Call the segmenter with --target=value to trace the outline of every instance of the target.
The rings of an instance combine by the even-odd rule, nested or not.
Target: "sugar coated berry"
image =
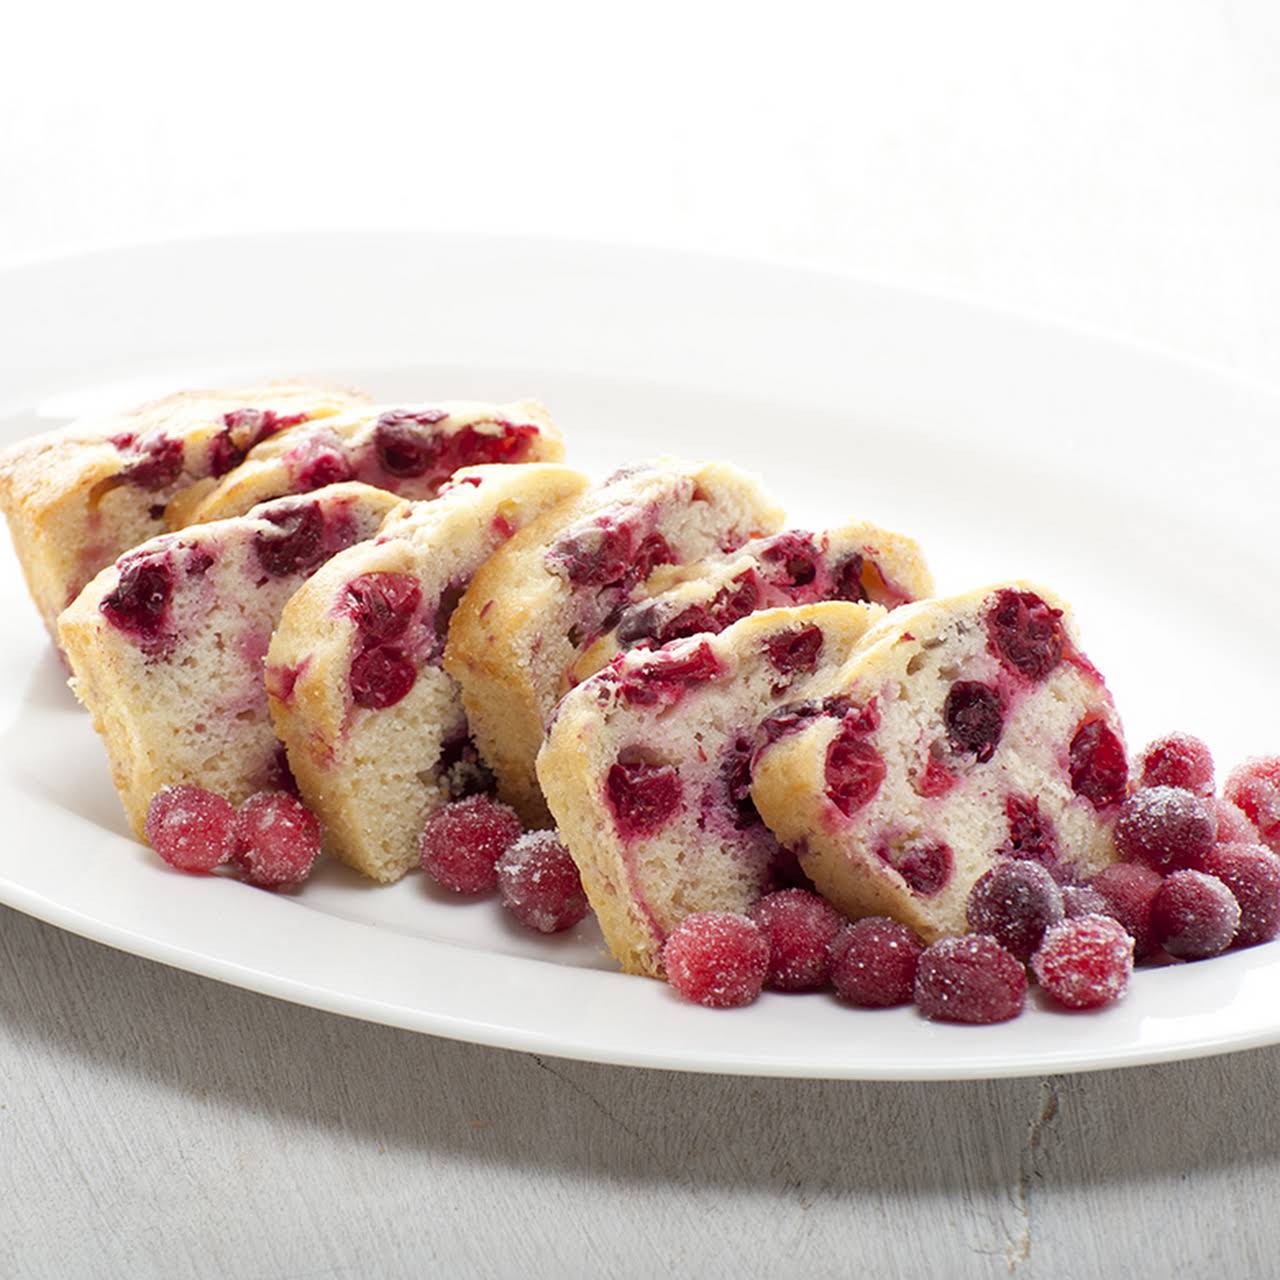
[[[1172,870],[1198,867],[1215,843],[1217,826],[1213,803],[1209,799],[1175,787],[1157,786],[1138,790],[1124,802],[1113,834],[1117,850],[1125,860],[1142,862],[1163,873]]]
[[[990,936],[1020,960],[1026,962],[1039,947],[1046,929],[1064,919],[1064,908],[1061,891],[1047,869],[1032,861],[1007,859],[1000,861],[977,881],[970,892],[967,904],[967,921],[971,932]]]
[[[750,911],[750,917],[760,928],[768,942],[770,955],[766,984],[772,990],[791,992],[819,990],[826,985],[829,969],[828,945],[844,923],[844,917],[821,897],[799,888],[789,888],[772,893],[760,899]]]
[[[1017,1016],[1023,1008],[1027,984],[1025,970],[1019,960],[988,935],[968,935],[943,938],[926,948],[920,958],[914,993],[915,1003],[925,1017],[933,1020],[980,1024],[1002,1022]]]
[[[519,921],[533,929],[548,934],[569,929],[585,917],[589,908],[578,869],[568,851],[552,830],[539,830],[519,836],[498,859],[495,865],[500,899]]]
[[[1248,819],[1257,829],[1263,842],[1274,852],[1280,852],[1280,757],[1261,757],[1246,761],[1229,775],[1223,789],[1224,797],[1242,811]]]
[[[1222,881],[1231,892],[1240,908],[1241,917],[1231,945],[1238,947],[1247,947],[1274,939],[1280,932],[1280,858],[1260,844],[1228,844],[1218,846],[1205,858],[1204,871]]]
[[[477,894],[492,891],[498,883],[497,862],[523,833],[520,820],[511,808],[485,795],[474,795],[438,808],[428,819],[420,839],[421,867],[437,883],[456,893]]]
[[[669,984],[685,999],[711,1008],[729,1008],[749,1004],[760,995],[769,967],[769,944],[762,930],[747,916],[726,912],[702,912],[688,916],[675,927],[664,945],[663,962]]]
[[[163,787],[151,800],[145,822],[146,837],[155,851],[169,865],[187,872],[208,872],[230,860],[236,849],[236,810],[225,798],[196,786],[183,784]]]
[[[1230,946],[1241,920],[1241,910],[1227,885],[1215,877],[1195,870],[1184,869],[1173,872],[1166,879],[1153,905],[1152,926],[1155,940],[1169,955],[1183,959],[1202,959],[1219,954]]]
[[[1032,959],[1032,968],[1041,987],[1058,1002],[1071,1009],[1095,1008],[1117,999],[1127,987],[1134,963],[1134,941],[1117,920],[1105,915],[1087,915],[1061,922],[1047,931],[1041,947]]]
[[[1259,831],[1240,809],[1223,797],[1216,797],[1213,802],[1217,824],[1217,844],[1260,844],[1261,840]]]
[[[841,999],[858,1007],[881,1008],[907,1004],[912,1001],[919,961],[925,947],[912,930],[897,921],[881,917],[869,917],[844,926],[833,938],[829,947],[831,981]]]
[[[1191,791],[1199,795],[1210,797],[1214,794],[1214,764],[1210,750],[1204,742],[1190,734],[1172,733],[1149,743],[1138,758],[1139,787],[1169,786]]]
[[[263,791],[252,796],[239,807],[236,819],[237,846],[235,859],[248,883],[268,888],[297,884],[306,879],[320,851],[321,833],[318,820],[297,798],[285,791]]]
[[[1161,875],[1142,863],[1116,863],[1105,868],[1094,877],[1089,886],[1102,896],[1107,904],[1108,913],[1115,917],[1135,940],[1135,957],[1140,961],[1156,949],[1152,928],[1151,914],[1155,899],[1163,883]]]
[[[1062,887],[1062,894],[1065,918],[1074,919],[1089,915],[1110,915],[1110,908],[1108,902],[1094,887],[1086,885],[1068,885]]]

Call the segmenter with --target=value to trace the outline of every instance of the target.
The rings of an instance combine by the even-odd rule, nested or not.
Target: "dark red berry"
[[[918,794],[927,798],[934,798],[946,794],[956,783],[958,779],[946,766],[939,757],[930,752],[925,768],[912,782]]]
[[[236,817],[237,846],[235,859],[247,881],[259,887],[272,888],[301,883],[309,874],[320,851],[321,831],[317,818],[297,799],[285,791],[264,791],[253,795],[241,805]]]
[[[316,502],[304,502],[285,510],[265,512],[264,519],[277,528],[278,532],[254,534],[254,547],[263,569],[272,576],[282,577],[312,569],[324,559],[324,517]]]
[[[1069,766],[1072,785],[1076,793],[1085,797],[1099,810],[1118,804],[1125,798],[1128,781],[1128,767],[1123,742],[1101,719],[1086,719],[1078,728],[1069,747]]]
[[[1093,878],[1089,885],[1105,899],[1109,913],[1116,918],[1135,940],[1135,957],[1141,961],[1156,949],[1151,920],[1154,903],[1163,883],[1161,875],[1142,863],[1116,863],[1106,867]]]
[[[1162,873],[1177,869],[1200,866],[1216,840],[1216,820],[1212,801],[1188,791],[1166,786],[1140,789],[1125,801],[1115,826],[1114,837],[1117,850],[1125,860],[1143,862]]]
[[[186,872],[208,872],[230,860],[236,849],[236,810],[225,798],[193,785],[183,784],[163,787],[151,800],[145,822],[146,836],[153,848],[166,863]]]
[[[99,608],[110,623],[119,629],[138,636],[144,646],[150,646],[159,641],[166,618],[173,587],[173,575],[168,556],[163,553],[122,558],[117,586],[103,598]]]
[[[444,445],[438,433],[429,430],[448,415],[437,409],[418,412],[390,412],[382,415],[376,422],[373,434],[374,445],[380,467],[392,476],[405,479],[421,477],[436,465]]]
[[[1117,999],[1127,987],[1134,963],[1134,941],[1119,922],[1106,915],[1094,914],[1061,922],[1048,929],[1041,947],[1031,961],[1032,969],[1043,990],[1061,1004],[1071,1009],[1087,1009],[1099,1007]]]
[[[978,879],[970,892],[966,908],[969,929],[975,933],[989,935],[1020,960],[1027,962],[1039,947],[1046,930],[1063,919],[1064,908],[1060,889],[1049,873],[1037,863],[1028,861],[1002,860]]]
[[[866,602],[869,598],[863,579],[864,560],[862,556],[855,553],[835,568],[833,575],[834,580],[832,598],[854,602]]]
[[[1221,880],[1198,871],[1184,869],[1174,871],[1166,878],[1153,906],[1152,923],[1154,939],[1169,955],[1183,959],[1202,959],[1219,954],[1230,946],[1241,920],[1241,910],[1230,890]]]
[[[1280,757],[1263,757],[1249,760],[1236,768],[1228,777],[1224,786],[1224,797],[1241,810],[1258,831],[1263,843],[1274,852],[1280,852]]]
[[[361,650],[352,660],[349,677],[353,701],[361,707],[376,710],[386,709],[402,700],[415,686],[417,675],[415,664],[399,645],[383,644]]]
[[[943,717],[951,745],[958,752],[972,752],[980,764],[991,760],[1002,733],[1004,720],[1004,708],[997,689],[976,681],[957,681],[951,685],[943,706]]]
[[[1061,888],[1065,919],[1076,919],[1089,915],[1110,915],[1110,905],[1105,897],[1090,885],[1066,885]]]
[[[681,784],[677,770],[671,765],[659,765],[642,762],[624,762],[620,760],[612,766],[606,780],[606,796],[619,834],[625,839],[648,837],[661,830],[681,807]]]
[[[753,571],[748,570],[736,578],[713,597],[708,609],[714,624],[712,630],[719,631],[755,611],[761,604],[761,593]]]
[[[819,896],[799,888],[779,890],[761,898],[750,911],[750,917],[761,929],[769,945],[770,958],[766,984],[770,989],[789,992],[818,990],[826,985],[829,969],[828,945],[844,923],[844,917]]]
[[[421,865],[425,873],[445,888],[460,894],[478,894],[492,891],[498,883],[497,863],[523,833],[520,820],[511,808],[487,796],[475,795],[442,806],[428,818],[420,840]]]
[[[1216,797],[1213,802],[1217,826],[1217,844],[1258,844],[1262,843],[1259,831],[1240,809],[1224,797]]]
[[[817,574],[818,553],[812,534],[795,531],[774,536],[761,551],[760,559],[769,581],[781,590],[789,592],[812,584]]]
[[[1040,811],[1038,800],[1032,797],[1011,794],[1006,797],[1005,810],[1009,836],[997,852],[1008,857],[1038,862],[1054,875],[1058,870],[1058,849],[1056,837],[1051,822]]]
[[[981,935],[944,938],[926,948],[920,957],[914,993],[915,1003],[924,1016],[933,1020],[979,1024],[995,1023],[1011,1019],[1023,1011],[1027,982],[1023,965],[992,938]]]
[[[825,776],[828,799],[848,817],[869,802],[877,793],[886,775],[885,760],[867,738],[867,719],[863,714],[851,712],[845,719],[839,731],[828,746],[825,762]],[[873,714],[871,721],[878,724],[878,717]]]
[[[814,670],[823,646],[823,634],[819,626],[809,625],[790,629],[771,636],[766,642],[766,652],[769,661],[778,672],[784,675],[790,675],[796,672],[810,672]]]
[[[296,486],[299,492],[307,492],[352,479],[353,471],[350,461],[343,455],[335,450],[318,451],[311,459],[302,466],[297,475]]]
[[[878,857],[898,872],[911,890],[921,896],[932,896],[941,890],[950,880],[953,863],[953,852],[945,842],[918,838],[904,842],[886,839],[877,848]]]
[[[381,642],[397,638],[404,633],[421,601],[421,589],[418,579],[410,574],[386,572],[363,574],[347,583],[342,609],[352,618],[362,637],[371,642]]]
[[[999,592],[986,618],[990,650],[1010,669],[1032,681],[1043,681],[1061,661],[1066,646],[1060,611],[1052,608],[1036,594],[1005,589]]]
[[[628,705],[655,705],[659,703],[674,705],[690,687],[715,679],[725,669],[706,642],[673,650],[660,650],[625,673],[618,685],[618,695]]]
[[[184,446],[180,440],[170,439],[161,435],[152,438],[143,446],[138,457],[120,472],[120,478],[130,484],[148,491],[156,491],[171,485],[181,475],[184,458]]]
[[[602,518],[596,524],[562,537],[547,552],[548,559],[563,566],[569,581],[574,585],[602,587],[621,582],[626,576],[633,549],[633,535],[629,526],[615,524]]]
[[[548,934],[568,929],[583,919],[589,910],[579,871],[571,856],[554,831],[542,830],[527,833],[516,839],[498,859],[496,865],[497,883],[501,901],[522,923],[535,930]]]
[[[920,957],[924,950],[923,944],[908,926],[886,918],[871,917],[846,925],[833,938],[829,948],[832,983],[841,999],[858,1007],[881,1008],[907,1004],[912,1002]]]
[[[760,824],[761,820],[751,795],[751,762],[754,751],[753,739],[738,736],[726,750],[721,772],[727,800],[734,813],[733,821],[736,830],[747,830]]]
[[[754,922],[744,915],[725,912],[705,912],[689,915],[672,931],[663,948],[663,963],[669,984],[679,995],[695,1003],[712,1008],[729,1008],[749,1004],[760,995],[769,966],[769,946],[764,934]]]
[[[1255,844],[1217,845],[1204,860],[1203,871],[1223,882],[1231,892],[1240,908],[1241,918],[1233,940],[1233,946],[1246,947],[1273,940],[1280,932],[1280,858],[1261,845]]]
[[[1214,793],[1214,765],[1210,750],[1204,742],[1188,734],[1174,733],[1152,741],[1143,751],[1138,759],[1139,787],[1165,786],[1181,788],[1211,798]]]

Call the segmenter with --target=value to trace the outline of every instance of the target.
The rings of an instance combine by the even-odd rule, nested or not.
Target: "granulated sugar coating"
[[[1246,761],[1229,775],[1223,789],[1224,797],[1239,808],[1257,828],[1263,842],[1274,852],[1280,852],[1280,757],[1261,757]]]
[[[484,795],[475,795],[438,808],[429,818],[422,833],[420,847],[422,869],[436,882],[455,893],[472,894],[491,892],[497,885],[496,862],[523,833],[520,820],[511,808]]]
[[[1105,868],[1091,881],[1090,886],[1106,900],[1109,914],[1118,920],[1135,941],[1135,955],[1140,961],[1156,949],[1151,920],[1153,904],[1163,884],[1160,874],[1142,864],[1117,863]]]
[[[934,1020],[978,1024],[1006,1021],[1018,1015],[1024,1006],[1027,981],[1023,965],[992,938],[983,934],[944,938],[929,946],[921,956],[915,986],[915,1001],[923,1016]]]
[[[707,1007],[728,1008],[749,1004],[760,995],[769,966],[769,945],[763,933],[747,916],[725,912],[704,912],[687,916],[672,932],[664,945],[663,960],[669,985],[684,998]]]
[[[1145,863],[1162,874],[1172,870],[1199,867],[1216,840],[1216,820],[1213,801],[1176,787],[1157,786],[1137,791],[1125,801],[1115,828],[1116,848],[1125,860]]]
[[[1154,903],[1152,914],[1153,939],[1170,955],[1182,959],[1201,959],[1220,954],[1230,946],[1241,919],[1240,908],[1229,888],[1216,877],[1192,870],[1179,870],[1167,877]]]
[[[307,877],[320,851],[320,826],[314,815],[288,792],[258,792],[242,804],[236,816],[237,847],[235,859],[248,883],[267,888],[298,884]]]
[[[502,903],[525,925],[539,932],[549,934],[568,929],[583,919],[590,908],[582,886],[578,868],[554,831],[541,830],[523,834],[501,855],[496,864],[497,883]]]
[[[830,966],[828,945],[844,923],[844,917],[822,898],[798,887],[772,893],[759,900],[750,911],[750,917],[762,931],[769,945],[770,959],[766,985],[773,990],[792,992],[818,990],[827,984]]]
[[[1085,885],[1069,885],[1062,888],[1062,894],[1065,918],[1074,919],[1089,915],[1111,915],[1109,903],[1095,888]]]
[[[1005,859],[989,870],[974,884],[967,902],[967,921],[971,932],[990,936],[1024,963],[1036,951],[1047,928],[1063,919],[1064,909],[1061,891],[1049,872],[1039,864],[1024,860]]]
[[[187,872],[208,872],[230,860],[236,848],[235,809],[225,798],[193,785],[164,786],[153,798],[148,809],[145,827],[147,838],[160,857],[171,866]]]
[[[1262,844],[1261,837],[1257,828],[1236,805],[1223,797],[1216,797],[1213,802],[1217,826],[1216,844]]]
[[[1238,947],[1246,947],[1272,940],[1280,931],[1280,858],[1259,844],[1220,844],[1206,857],[1204,871],[1218,878],[1228,887],[1240,908],[1241,918],[1231,945]]]
[[[1058,1002],[1071,1009],[1097,1008],[1118,998],[1127,986],[1134,964],[1134,940],[1115,919],[1102,915],[1090,915],[1061,922],[1048,930],[1041,947],[1032,960],[1032,968],[1041,987]]]
[[[1143,788],[1166,786],[1184,789],[1206,797],[1212,797],[1214,793],[1214,763],[1209,747],[1199,739],[1186,733],[1173,733],[1150,742],[1140,755],[1136,770],[1140,779],[1138,785]]]
[[[832,940],[829,948],[831,964],[831,980],[840,998],[857,1007],[882,1008],[906,1004],[912,1001],[920,957],[924,950],[923,944],[908,926],[884,917],[869,917],[844,926]]]

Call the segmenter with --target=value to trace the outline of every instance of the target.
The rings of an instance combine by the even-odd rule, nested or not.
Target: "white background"
[[[297,227],[422,226],[638,241],[802,260],[1060,318],[1280,381],[1280,8],[1266,0],[950,3],[641,5],[28,5],[6,15],[0,65],[0,259],[177,235]],[[113,953],[5,912],[0,917],[0,1269],[7,1275],[842,1275],[1055,1275],[1275,1273],[1261,1220],[1280,1182],[1273,1051],[1131,1074],[983,1085],[873,1086],[695,1079],[590,1067],[437,1042],[281,1005]],[[1192,1214],[1170,1210],[1189,1191]]]

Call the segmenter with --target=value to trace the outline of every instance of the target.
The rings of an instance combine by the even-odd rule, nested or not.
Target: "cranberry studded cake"
[[[1015,583],[905,606],[876,626],[852,655],[825,705],[795,708],[775,726],[753,767],[752,799],[779,840],[798,851],[802,867],[826,897],[850,916],[888,915],[930,939],[966,932],[966,900],[973,885],[1001,856],[1038,861],[1060,882],[1087,878],[1115,859],[1113,829],[1127,790],[1127,762],[1120,721],[1101,677],[1080,651],[1066,606],[1038,587]]]
[[[339,481],[357,480],[414,500],[433,498],[456,470],[469,465],[560,461],[564,454],[562,437],[539,402],[528,400],[506,405],[456,401],[410,406],[360,408],[279,440],[266,441],[215,486],[192,491],[171,509],[171,528],[242,514],[257,504],[284,495],[305,492]]]
[[[167,523],[169,506],[186,488],[226,474],[259,442],[307,422],[330,417],[363,401],[361,393],[299,382],[282,382],[260,387],[182,392],[102,421],[87,421],[25,441],[0,454],[0,499],[31,595],[52,636],[58,617],[91,578],[127,550],[173,526]]]
[[[287,769],[269,718],[262,666],[274,625],[297,586],[331,555],[373,535],[398,499],[362,483],[349,483],[263,505],[248,515],[152,538],[97,575],[59,619],[59,636],[74,672],[72,687],[91,713],[106,746],[114,780],[132,827],[142,838],[148,803],[164,785],[193,783],[237,803],[260,789],[288,784]]]
[[[499,793],[531,827],[545,825],[547,815],[534,771],[548,717],[570,684],[574,662],[642,594],[649,575],[660,564],[679,564],[738,547],[751,538],[775,531],[781,524],[781,512],[753,479],[732,466],[664,459],[626,469],[544,516],[513,538],[479,571],[454,615],[444,664],[462,688],[464,706],[480,751],[496,775]]]
[[[270,648],[266,679],[272,715],[304,799],[324,824],[329,852],[369,876],[383,882],[399,879],[418,860],[418,841],[428,814],[439,805],[485,785],[486,773],[471,743],[458,689],[439,663],[452,610],[477,568],[506,540],[545,511],[579,493],[588,482],[579,472],[554,464],[465,468],[434,502],[404,503],[388,518],[377,539],[334,556],[288,603]]]
[[[751,761],[762,722],[785,705],[820,708],[854,646],[884,611],[877,606],[832,602],[757,612],[722,631],[674,641],[657,650],[633,649],[564,697],[538,759],[538,776],[559,830],[581,872],[583,883],[612,953],[626,971],[659,976],[665,938],[689,914],[708,911],[745,912],[789,860],[757,814],[750,795]]]
[[[658,567],[647,581],[645,599],[623,611],[616,625],[581,655],[572,672],[575,683],[603,668],[618,652],[640,646],[655,647],[697,633],[718,633],[735,621],[761,609],[802,605],[828,600],[875,603],[889,609],[933,594],[933,580],[916,541],[862,521],[818,534],[794,529],[748,542],[735,552],[715,555],[693,564]]]

